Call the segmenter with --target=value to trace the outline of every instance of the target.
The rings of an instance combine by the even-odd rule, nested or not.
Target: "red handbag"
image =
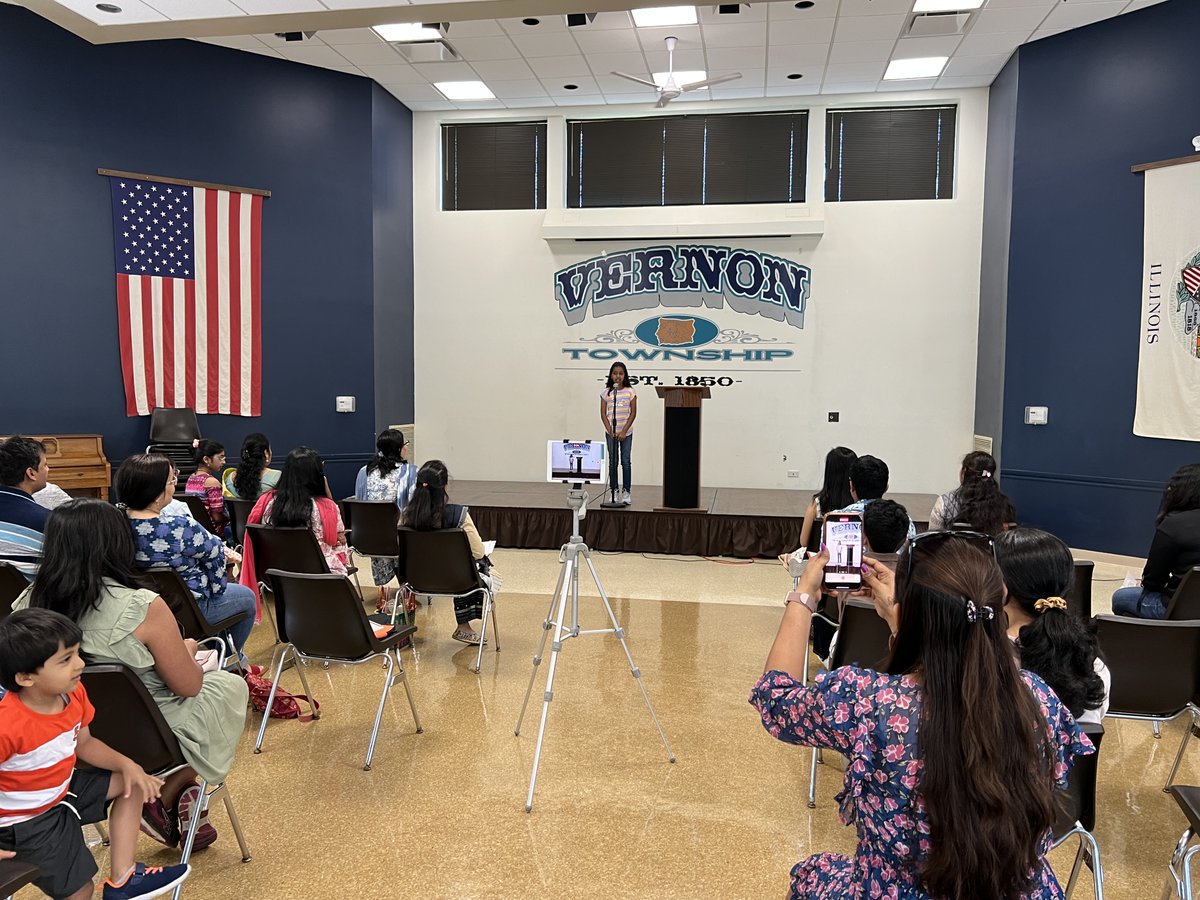
[[[293,694],[279,687],[275,694],[268,717],[282,719],[297,719],[301,721],[311,721],[319,710],[319,703],[303,694]],[[256,711],[262,712],[266,709],[267,701],[272,689],[272,682],[260,675],[246,673],[245,678],[249,691],[250,702]],[[302,714],[300,704],[301,699],[310,705],[310,714]]]

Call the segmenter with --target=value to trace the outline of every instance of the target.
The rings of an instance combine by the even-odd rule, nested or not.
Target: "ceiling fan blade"
[[[614,71],[610,74],[656,89],[660,88],[658,84],[652,81],[621,72]]]
[[[655,104],[655,108],[664,108],[670,101],[671,97],[667,95],[661,95],[657,103]]]
[[[742,78],[742,73],[731,73],[725,75],[719,76],[702,81],[685,84],[680,86],[680,90],[687,92]]]

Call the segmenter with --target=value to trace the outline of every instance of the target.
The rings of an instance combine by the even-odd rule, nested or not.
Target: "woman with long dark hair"
[[[416,476],[416,484],[412,497],[402,514],[401,523],[406,527],[419,531],[460,529],[466,533],[473,558],[482,573],[490,573],[491,565],[485,553],[485,548],[466,506],[449,502],[447,489],[450,478],[447,468],[441,460],[431,460],[423,464]],[[486,643],[486,637],[474,628],[472,623],[482,618],[482,595],[474,594],[468,597],[455,600],[454,605],[457,626],[452,635],[453,639],[472,645]]]
[[[1156,528],[1139,586],[1119,588],[1113,595],[1112,605],[1115,614],[1154,619],[1164,618],[1171,599],[1182,578],[1193,566],[1200,565],[1200,464],[1188,464],[1179,468],[1172,476],[1162,496],[1156,520]]]
[[[1049,685],[1078,721],[1101,724],[1108,706],[1108,695],[1111,676],[1099,653],[1094,625],[1086,625],[1068,609],[1066,599],[1074,574],[1073,558],[1067,545],[1052,534],[1032,528],[1013,528],[996,537],[996,554],[1007,589],[1005,608],[1008,635],[1016,647],[1021,667],[1038,675]]]
[[[617,488],[618,459],[620,461],[622,490],[619,502],[626,506],[631,505],[631,465],[632,429],[637,413],[637,395],[630,383],[630,377],[626,365],[621,362],[614,362],[610,367],[605,386],[600,395],[600,416],[605,429],[609,459],[609,489],[614,492]]]
[[[213,525],[218,533],[223,533],[228,523],[228,516],[224,501],[223,491],[219,477],[224,467],[226,458],[224,446],[217,442],[204,439],[195,439],[193,443],[193,458],[196,465],[196,471],[188,477],[185,488],[186,493],[202,496]]]
[[[195,778],[198,774],[214,785],[226,779],[244,723],[248,696],[245,682],[232,672],[204,671],[197,660],[197,642],[181,638],[177,623],[165,600],[138,584],[135,561],[136,545],[128,522],[118,509],[101,500],[79,499],[60,506],[48,520],[42,565],[35,583],[14,602],[14,609],[29,607],[50,609],[76,621],[83,633],[81,649],[93,662],[118,661],[134,669],[176,736],[189,766],[167,777],[159,799],[144,805],[141,830],[160,842],[175,847],[195,815],[202,816],[193,849],[205,848],[216,839],[216,831],[208,822]]]
[[[223,478],[223,485],[227,496],[256,501],[261,495],[275,487],[281,475],[280,471],[269,468],[272,457],[270,442],[263,433],[249,433],[243,440],[236,469],[227,469]]]
[[[407,442],[403,433],[397,429],[388,428],[379,433],[376,444],[376,453],[367,465],[360,470],[356,480],[355,499],[369,501],[392,501],[403,511],[411,499],[416,485],[417,468],[406,459]],[[379,609],[391,612],[391,590],[389,584],[396,575],[396,565],[391,559],[372,558],[371,562],[373,582],[380,590]]]
[[[935,503],[930,518],[930,529],[935,531],[949,528],[956,524],[966,525],[977,531],[995,535],[1016,521],[1016,510],[1010,499],[1000,489],[997,476],[998,464],[991,454],[981,451],[974,451],[964,456],[960,472],[960,486],[953,491],[941,495]]]
[[[783,741],[835,750],[849,757],[844,788],[838,797],[844,823],[857,825],[858,845],[854,858],[824,852],[803,861],[792,870],[791,898],[895,897],[1018,900],[1060,898],[1063,894],[1045,858],[1055,815],[1055,790],[1064,786],[1074,756],[1094,750],[1058,698],[1037,675],[1019,671],[1003,623],[1004,584],[987,536],[973,532],[934,532],[920,535],[905,546],[895,575],[879,561],[867,559],[865,577],[878,611],[893,632],[892,648],[882,672],[848,666],[818,675],[812,687],[799,681],[827,551],[812,559],[798,591],[788,595],[780,628],[751,699],[769,733]]]

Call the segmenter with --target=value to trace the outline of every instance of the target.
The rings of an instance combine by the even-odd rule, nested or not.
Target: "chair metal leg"
[[[97,822],[94,826],[98,833],[104,846],[110,846],[110,838],[106,822]]]
[[[270,712],[277,689],[284,663],[293,647],[289,644],[284,646],[273,674],[272,686],[262,714],[262,719],[255,744],[254,753],[260,753],[265,734],[266,727],[270,717]],[[298,671],[302,666],[296,665]]]
[[[251,861],[252,857],[245,838],[227,786],[222,784],[221,790],[224,805],[236,838],[242,853],[242,859],[244,863]]]
[[[1163,791],[1168,792],[1175,779],[1189,741],[1192,735],[1196,722],[1196,709],[1191,709],[1191,717],[1186,728],[1178,751]]]
[[[1200,849],[1200,844],[1190,848],[1183,856],[1181,877],[1182,881],[1182,892],[1181,896],[1186,900],[1192,900],[1193,896],[1191,885],[1191,862],[1192,858]]]
[[[493,595],[491,591],[485,591],[484,598],[483,611],[480,636],[481,640],[478,648],[476,665],[474,670],[476,674],[480,673],[484,646],[483,641],[486,635],[489,618],[491,618],[493,623],[493,630],[495,630],[495,625],[493,607]],[[495,636],[496,646],[496,652],[499,652],[498,634]]]
[[[1156,740],[1161,738],[1161,724],[1159,720],[1154,720],[1152,724],[1153,730],[1153,735]]]
[[[275,644],[281,643],[279,636],[279,632],[273,611],[273,602],[269,606],[263,598],[264,593],[270,593],[269,587],[265,582],[259,581],[258,588],[261,607],[266,610],[275,636]]]
[[[384,685],[380,698],[375,719],[373,725],[364,767],[364,771],[370,771],[378,734],[387,697],[393,682],[393,673],[395,666],[390,652],[384,652],[386,673],[385,674]]]
[[[304,694],[309,698],[310,709],[313,719],[316,720],[320,718],[320,714],[315,701],[313,692],[311,690],[307,681],[305,670],[306,662],[302,659],[295,659],[294,667],[299,676]]]
[[[816,807],[816,787],[818,756],[819,751],[815,746],[812,750],[812,755],[810,767],[810,777],[807,806],[811,809]]]
[[[1085,841],[1082,833],[1079,834],[1079,843],[1064,893],[1067,900],[1072,896],[1085,855]]]
[[[1168,883],[1164,889],[1162,900],[1169,900],[1170,897],[1190,899],[1190,885],[1185,885],[1180,871],[1183,857],[1193,836],[1193,830],[1189,827],[1181,836],[1173,852],[1168,867],[1168,871],[1173,883]]]
[[[200,798],[194,812],[187,832],[183,837],[183,843],[180,863],[186,865],[189,861],[192,851],[196,834],[198,830],[204,808],[208,798],[208,782],[200,778],[199,785]],[[180,883],[172,893],[172,900],[179,900],[184,883]]]
[[[396,671],[396,676],[403,684],[413,717],[416,728],[416,733],[421,734],[423,730],[415,704],[415,703],[402,661],[400,648],[396,646],[395,650],[397,666]]]

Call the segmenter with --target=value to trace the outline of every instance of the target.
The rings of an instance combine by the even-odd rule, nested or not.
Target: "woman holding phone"
[[[616,491],[618,456],[620,456],[623,489],[619,499],[624,506],[631,506],[631,466],[630,457],[632,441],[632,428],[637,412],[637,398],[635,389],[630,386],[628,372],[624,363],[616,362],[611,365],[605,386],[600,395],[600,416],[606,432],[607,447],[609,455],[609,489]]]

